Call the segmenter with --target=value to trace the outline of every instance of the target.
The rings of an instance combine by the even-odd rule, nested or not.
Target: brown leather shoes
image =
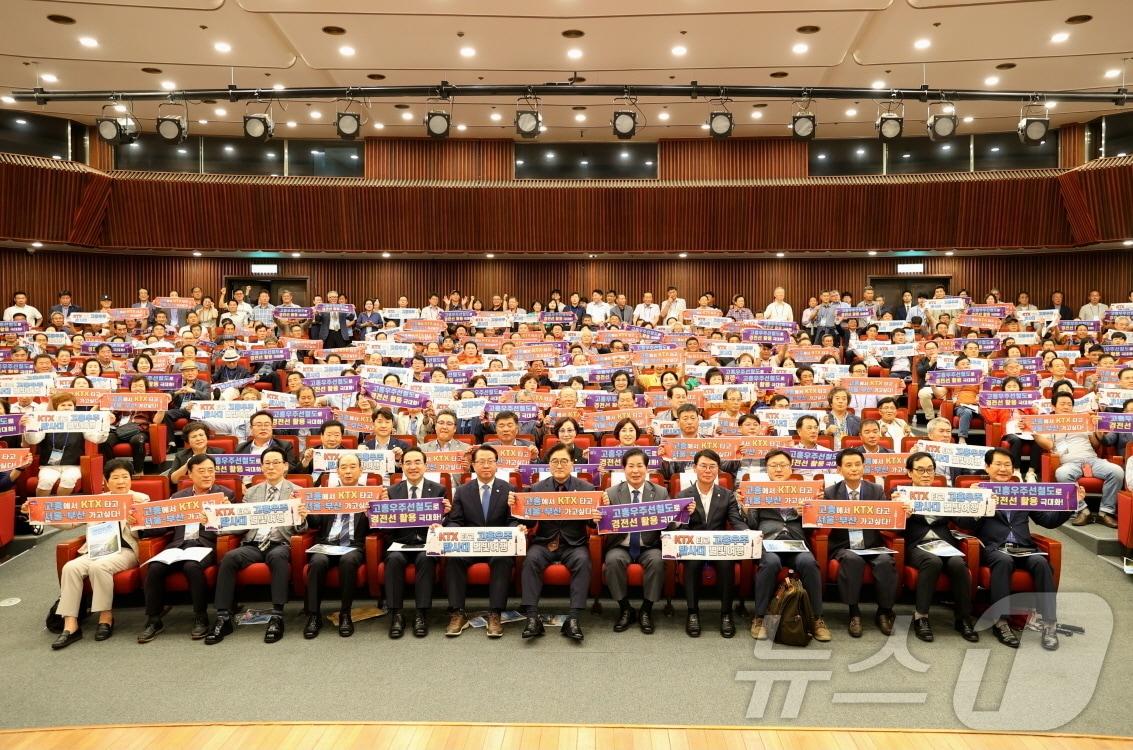
[[[1092,523],[1091,513],[1088,508],[1084,508],[1075,514],[1071,522],[1072,526],[1083,526]]]
[[[460,635],[464,629],[468,627],[468,618],[462,610],[457,610],[451,613],[448,625],[444,634],[449,637],[455,637]]]
[[[488,615],[486,631],[489,638],[497,638],[502,637],[503,633],[501,614],[493,612]]]
[[[1108,513],[1102,512],[1098,516],[1100,523],[1109,528],[1115,529],[1118,528],[1118,523],[1115,517]]]
[[[849,618],[848,628],[849,636],[856,638],[861,638],[863,630],[862,624],[862,620],[860,616],[853,616]]]
[[[759,640],[768,640],[768,633],[764,625],[764,617],[754,617],[751,627],[751,634],[754,639]]]
[[[813,632],[812,634],[815,640],[819,642],[828,642],[832,640],[832,634],[822,617],[815,619],[813,626]]]
[[[879,611],[875,618],[875,622],[884,636],[889,636],[892,634],[894,625],[894,617],[892,613],[882,612]]]

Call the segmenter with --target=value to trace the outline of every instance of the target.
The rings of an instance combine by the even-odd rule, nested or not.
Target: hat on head
[[[233,349],[227,349],[224,353],[222,357],[222,361],[227,363],[234,362],[238,362],[240,357],[238,352]]]
[[[189,359],[183,359],[179,365],[179,370],[183,370],[191,368],[196,369],[199,367],[195,360]]]
[[[104,294],[100,296],[99,300],[102,301],[112,301],[112,300],[111,296],[107,294]]]

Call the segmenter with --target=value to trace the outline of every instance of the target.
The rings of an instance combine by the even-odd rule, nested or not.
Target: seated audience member
[[[85,450],[85,440],[100,446],[107,438],[113,417],[111,412],[104,412],[105,419],[97,428],[84,432],[47,433],[30,429],[24,433],[24,442],[36,452],[40,462],[36,491],[36,496],[61,495],[71,495],[82,477],[80,460]],[[49,402],[51,411],[67,412],[76,410],[75,396],[65,392],[59,392],[51,396]]]

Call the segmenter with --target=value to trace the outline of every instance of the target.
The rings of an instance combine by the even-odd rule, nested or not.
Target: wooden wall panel
[[[369,179],[424,180],[513,180],[514,145],[512,141],[503,139],[481,140],[452,139],[436,140],[429,138],[406,139],[365,138],[364,176]]]
[[[115,165],[113,146],[98,136],[96,128],[92,126],[87,128],[88,155],[87,164],[94,169],[105,171],[113,170]]]
[[[896,262],[923,261],[926,275],[952,276],[954,291],[964,288],[980,298],[989,288],[996,287],[1011,299],[1024,289],[1040,304],[1055,287],[1065,290],[1070,306],[1082,305],[1089,289],[1100,288],[1106,301],[1125,301],[1133,287],[1133,252],[1082,252],[1075,253],[958,257],[830,259],[608,260],[434,260],[430,261],[270,259],[279,265],[279,276],[307,277],[313,293],[336,287],[356,303],[373,296],[392,306],[399,294],[406,294],[413,304],[422,304],[428,293],[456,288],[484,299],[494,294],[515,293],[526,307],[535,298],[546,300],[552,287],[585,294],[594,288],[617,288],[636,301],[644,291],[662,292],[667,285],[676,285],[687,298],[711,289],[722,299],[743,292],[752,306],[766,304],[775,285],[783,285],[797,311],[816,290],[833,287],[858,293],[870,275],[896,276]],[[21,250],[0,250],[0,293],[6,298],[14,289],[26,288],[34,305],[50,306],[59,287],[70,287],[81,306],[92,307],[100,294],[110,293],[118,305],[131,301],[138,286],[145,286],[158,295],[176,289],[185,294],[195,284],[215,295],[225,276],[249,276],[251,258],[176,258],[156,256],[41,252],[32,256]]]
[[[1133,156],[1098,159],[1074,172],[1082,191],[1084,200],[1089,209],[1100,239],[1107,241],[1133,239]]]
[[[721,140],[703,139],[661,140],[658,145],[659,177],[664,180],[689,180],[788,178],[799,178],[808,176],[807,142],[788,138],[745,139],[735,138]]]
[[[1059,167],[1069,169],[1083,165],[1087,162],[1086,139],[1087,128],[1085,124],[1079,123],[1070,123],[1059,128]]]

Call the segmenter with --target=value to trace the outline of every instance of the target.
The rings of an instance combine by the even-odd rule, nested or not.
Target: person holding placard
[[[880,532],[872,529],[830,529],[829,546],[831,557],[839,563],[837,580],[840,596],[849,609],[848,633],[858,639],[862,634],[862,619],[859,603],[866,564],[872,566],[878,607],[874,621],[885,636],[892,635],[895,616],[893,610],[897,587],[897,573],[893,554],[873,552],[886,546]],[[864,470],[864,456],[858,449],[841,449],[836,460],[842,480],[824,489],[824,499],[859,501],[878,501],[886,499],[880,486],[863,480]]]
[[[934,639],[928,613],[940,574],[945,572],[949,578],[954,604],[954,628],[968,642],[978,642],[979,637],[972,624],[972,592],[971,577],[959,540],[952,534],[950,517],[914,514],[913,503],[906,500],[908,512],[904,535],[906,542],[906,559],[909,565],[918,569],[912,629],[917,638],[931,643]],[[906,459],[906,472],[913,487],[931,487],[936,474],[936,462],[928,452],[915,452]],[[901,499],[901,487],[893,492],[893,499]]]
[[[405,627],[403,609],[406,567],[411,564],[416,567],[414,589],[416,609],[412,631],[417,638],[428,636],[428,618],[433,596],[435,558],[425,555],[424,548],[428,527],[392,528],[385,536],[386,545],[384,585],[390,618],[389,637],[395,639],[402,637]],[[414,500],[424,498],[444,497],[446,491],[442,485],[425,478],[426,454],[418,448],[407,448],[401,456],[402,481],[389,487],[388,494],[390,500]]]
[[[814,617],[813,636],[819,642],[829,642],[833,637],[823,618],[822,587],[821,575],[816,559],[806,546],[806,537],[797,508],[791,507],[761,508],[747,512],[749,528],[758,529],[763,535],[764,545],[755,578],[754,591],[754,617],[751,628],[752,638],[765,641],[769,636],[764,620],[774,594],[780,573],[785,566],[795,571],[807,592]],[[792,459],[788,451],[772,450],[767,454],[764,464],[769,482],[792,482]],[[801,543],[804,549],[796,552],[775,552],[768,549],[768,543],[793,541]]]
[[[164,606],[165,580],[170,573],[181,572],[188,581],[195,622],[189,635],[194,641],[204,638],[208,630],[208,586],[204,570],[215,562],[214,553],[218,532],[203,528],[199,521],[172,528],[172,536],[164,550],[201,549],[204,556],[197,559],[184,559],[174,562],[151,560],[145,566],[144,586],[146,621],[144,628],[137,638],[139,643],[148,643],[164,630],[161,617]],[[214,459],[206,453],[191,456],[185,465],[187,475],[192,482],[192,486],[174,493],[169,499],[219,493],[229,502],[234,501],[234,494],[226,487],[215,484],[216,468]],[[142,531],[141,536],[163,536],[168,529],[157,529],[153,531]]]
[[[336,565],[339,570],[340,601],[338,633],[341,637],[350,637],[354,632],[351,611],[357,584],[358,570],[364,562],[364,547],[369,528],[367,512],[358,512],[351,514],[318,514],[310,526],[316,533],[315,543],[332,547],[343,554],[311,553],[308,557],[306,600],[306,610],[308,617],[303,633],[305,640],[317,637],[322,626],[321,605],[327,570]],[[353,453],[345,453],[338,456],[336,486],[343,487],[362,486],[362,475],[359,457]]]
[[[41,497],[53,494],[60,495],[71,495],[82,476],[80,459],[85,449],[85,441],[101,445],[108,437],[114,414],[104,411],[105,420],[99,423],[98,427],[84,432],[71,432],[49,433],[29,429],[24,434],[24,443],[29,446],[38,446],[37,450],[40,464],[38,472],[36,495]],[[62,391],[52,395],[49,401],[50,411],[69,412],[77,410],[74,395]]]
[[[733,492],[722,487],[717,483],[721,466],[720,456],[712,449],[703,449],[694,456],[693,465],[697,480],[676,497],[690,499],[689,507],[690,519],[682,528],[693,530],[745,530],[749,528]],[[702,560],[685,561],[684,582],[688,611],[686,619],[686,634],[694,638],[700,636],[699,602],[703,568],[706,562]],[[721,611],[720,632],[723,637],[730,638],[736,634],[733,614],[734,560],[724,560],[714,564],[721,596]]]
[[[214,645],[233,632],[232,611],[235,599],[236,576],[239,571],[256,562],[266,563],[271,573],[272,610],[264,638],[265,643],[275,643],[282,638],[284,631],[283,609],[287,601],[291,574],[290,547],[291,536],[306,530],[306,508],[301,502],[297,509],[300,525],[253,528],[244,533],[241,546],[227,553],[220,562],[217,578],[215,596],[216,618],[205,639],[206,645]],[[278,447],[268,447],[260,453],[261,468],[264,481],[251,487],[244,494],[243,503],[287,502],[297,494],[298,486],[285,479],[289,464],[287,455]]]
[[[585,606],[592,571],[588,549],[590,521],[579,520],[559,521],[538,521],[534,536],[528,547],[522,573],[523,606],[528,620],[521,636],[526,639],[542,636],[545,630],[537,609],[543,586],[543,573],[550,564],[559,562],[570,570],[570,611],[561,628],[562,636],[581,642],[584,636],[578,620]],[[569,447],[561,444],[553,447],[547,457],[552,476],[531,486],[530,492],[588,492],[596,489],[590,483],[573,476],[573,454]],[[513,492],[509,497],[509,505],[518,501]]]
[[[170,407],[165,413],[164,420],[171,433],[175,428],[177,420],[191,418],[189,409],[192,401],[207,401],[212,400],[212,393],[208,383],[198,378],[200,368],[194,359],[183,359],[178,366],[182,379],[182,386],[173,392]]]
[[[249,420],[249,438],[238,445],[234,453],[247,454],[262,455],[270,450],[277,451],[283,455],[287,464],[285,473],[291,470],[296,462],[290,443],[278,440],[274,434],[274,418],[270,411],[261,410],[254,413]]]
[[[137,565],[138,538],[126,521],[110,521],[103,523],[87,524],[87,537],[77,556],[63,566],[60,576],[60,592],[56,613],[64,618],[63,631],[52,644],[52,650],[61,650],[84,637],[78,618],[85,580],[89,580],[92,591],[91,611],[99,613],[95,641],[105,641],[113,635],[114,618],[112,609],[114,592],[114,575]],[[106,494],[129,494],[134,502],[147,502],[150,498],[145,494],[131,490],[132,470],[130,459],[114,459],[105,465]]]
[[[409,450],[411,445],[393,435],[396,418],[392,410],[388,407],[383,406],[376,409],[372,414],[374,429],[373,436],[363,444],[366,450],[389,450],[393,451],[395,462],[400,463],[405,452]]]

